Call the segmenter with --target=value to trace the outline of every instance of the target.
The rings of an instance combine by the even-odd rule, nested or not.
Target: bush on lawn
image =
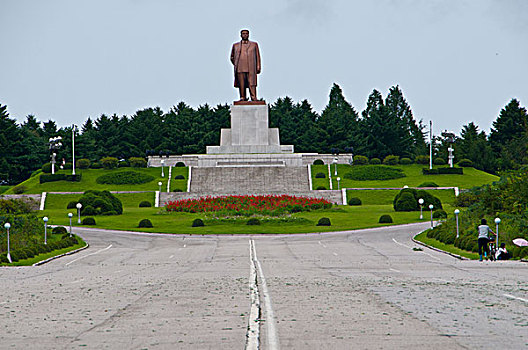
[[[143,219],[139,222],[138,227],[141,228],[152,228],[153,226],[150,220],[148,219]]]
[[[368,164],[369,161],[367,157],[362,155],[357,155],[353,157],[353,164],[356,165],[364,165]]]
[[[399,162],[399,156],[393,155],[389,155],[385,157],[383,161],[383,164],[388,165],[397,165]]]
[[[324,173],[320,172],[318,172],[315,176],[315,178],[326,178],[326,175]]]
[[[53,228],[51,233],[54,234],[61,235],[65,235],[63,234],[67,233],[67,229],[65,227],[61,226],[58,226]]]
[[[370,159],[369,164],[373,165],[377,165],[381,164],[381,160],[379,158],[373,157],[375,158]]]
[[[180,174],[178,175],[177,175],[173,178],[176,180],[183,180],[186,178],[182,175]]]
[[[96,222],[94,218],[90,217],[85,217],[87,218],[83,218],[82,223],[84,225],[96,225]]]
[[[403,192],[396,201],[394,205],[395,212],[396,211],[415,211],[419,209],[418,204],[414,195],[410,192]]]
[[[331,222],[329,218],[327,217],[323,217],[319,219],[317,224],[315,225],[318,226],[331,226]]]
[[[65,208],[70,209],[76,209],[76,206],[78,202],[76,201],[70,201],[67,205],[67,207]]]
[[[78,159],[76,162],[76,167],[80,169],[88,169],[90,167],[91,163],[92,162],[88,159],[82,158],[83,159]]]
[[[324,165],[324,161],[320,159],[316,159],[315,161],[314,159],[313,165]]]
[[[93,169],[99,169],[103,168],[102,164],[98,162],[95,162],[91,164],[90,168]]]
[[[83,216],[92,215],[96,215],[97,213],[94,207],[90,205],[87,206],[83,208],[82,209],[82,214]]]
[[[433,212],[433,218],[440,219],[447,218],[447,214],[443,209],[439,209],[434,211]]]
[[[150,201],[141,201],[139,204],[140,209],[142,207],[152,207],[152,205]]]
[[[101,165],[106,169],[113,169],[117,168],[118,164],[118,159],[114,157],[105,157],[100,160]]]
[[[94,191],[92,190],[84,192],[79,201],[82,204],[81,215],[98,215],[102,213],[108,214],[114,212],[116,213],[112,215],[119,215],[123,213],[123,207],[121,201],[117,197],[113,195],[108,191]]]
[[[424,201],[423,208],[427,208],[432,203],[435,209],[442,209],[442,205],[440,199],[439,199],[428,192],[423,190],[418,190],[410,188],[404,188],[396,195],[393,201],[393,206],[395,211],[415,211],[420,210],[420,207],[418,201],[421,197]]]
[[[147,162],[145,159],[138,157],[130,157],[129,160],[130,166],[134,168],[146,168],[147,166]]]
[[[194,219],[192,223],[192,227],[203,227],[204,225],[204,223],[202,219],[198,218],[196,219]]]
[[[247,225],[261,225],[261,223],[259,219],[257,218],[251,218],[247,221]]]
[[[417,186],[420,187],[440,187],[434,182],[424,182]]]
[[[467,191],[469,192],[460,192],[458,197],[455,198],[455,206],[460,207],[468,207],[473,204],[478,202],[479,198],[477,194],[473,192]]]
[[[42,168],[42,172],[49,174],[51,174],[52,170],[52,166],[50,162],[43,164],[41,170]]]
[[[121,168],[130,167],[130,163],[128,161],[124,160],[120,160],[118,163],[118,168]]]
[[[467,159],[461,159],[457,164],[458,166],[463,167],[473,167],[473,162],[471,160]]]
[[[362,202],[360,198],[357,197],[353,197],[349,199],[348,204],[348,205],[353,206],[357,206],[362,205]]]
[[[412,160],[409,158],[401,158],[400,160],[400,164],[403,165],[408,165],[412,164]]]
[[[381,215],[378,222],[381,223],[393,223],[393,220],[391,216],[387,214],[383,214],[385,215]]]
[[[318,190],[326,190],[328,189],[324,186],[319,186],[315,189]]]
[[[385,180],[401,178],[406,176],[401,169],[382,165],[362,165],[358,166],[352,167],[350,171],[343,176],[347,179],[362,181],[375,180]]]
[[[185,167],[185,163],[180,161],[181,162],[177,162],[175,165],[175,167]]]
[[[183,192],[183,190],[179,188],[174,188],[173,187],[172,192]]]
[[[444,159],[438,157],[433,160],[434,165],[445,165],[446,163]]]
[[[421,165],[429,164],[429,156],[424,155],[420,155],[415,158],[415,163],[418,164],[423,164]]]
[[[423,175],[433,175],[450,174],[463,175],[463,168],[457,167],[452,167],[454,168],[448,167],[438,167],[440,168],[435,168],[431,169],[427,168],[423,168],[422,171]]]
[[[147,183],[152,181],[155,179],[153,176],[135,171],[130,170],[126,170],[113,173],[109,173],[98,177],[95,181],[99,184],[105,184],[128,185],[133,185]]]

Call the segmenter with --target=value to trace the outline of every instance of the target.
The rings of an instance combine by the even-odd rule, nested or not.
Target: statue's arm
[[[234,65],[235,65],[235,44],[233,44],[231,53],[230,58],[231,63]]]
[[[256,69],[257,74],[260,74],[261,70],[261,60],[260,55],[259,48],[257,43],[255,43],[256,47],[256,56],[257,60]]]

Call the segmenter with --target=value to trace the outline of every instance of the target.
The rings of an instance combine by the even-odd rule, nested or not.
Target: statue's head
[[[245,29],[241,30],[241,36],[242,40],[248,40],[249,38],[249,31],[250,30]]]

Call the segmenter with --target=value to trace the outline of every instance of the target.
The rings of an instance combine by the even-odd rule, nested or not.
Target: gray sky
[[[461,126],[473,121],[487,132],[501,109],[515,96],[523,106],[528,106],[528,0],[379,0],[375,1],[319,0],[255,1],[111,0],[0,0],[0,104],[7,105],[11,116],[22,122],[28,114],[34,114],[41,122],[52,118],[60,126],[83,123],[88,117],[96,118],[102,114],[132,115],[137,109],[159,106],[165,111],[182,100],[192,106],[230,103],[239,96],[233,86],[232,67],[228,58],[232,43],[239,40],[239,29],[250,28],[252,40],[259,42],[263,65],[257,93],[271,103],[279,97],[290,96],[296,101],[307,99],[319,113],[327,103],[330,86],[335,82],[341,86],[347,99],[360,112],[364,109],[368,95],[376,88],[385,96],[390,86],[399,84],[417,119],[433,120],[435,133],[447,129],[460,133]]]

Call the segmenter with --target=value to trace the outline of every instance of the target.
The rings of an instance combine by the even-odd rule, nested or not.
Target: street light
[[[340,182],[341,178],[339,177],[336,178],[338,185],[338,191],[340,188]]]
[[[455,209],[454,212],[456,220],[456,231],[457,233],[456,238],[459,238],[459,219],[458,214],[459,216],[460,211],[459,209]]]
[[[49,138],[49,149],[51,150],[52,154],[51,156],[52,174],[55,174],[55,167],[56,161],[55,157],[57,156],[56,152],[62,145],[61,140],[62,140],[61,136],[59,136],[55,137]]]
[[[501,219],[497,217],[494,221],[495,221],[496,227],[496,247],[498,250],[499,242],[499,224],[501,221]]]
[[[75,175],[75,133],[77,130],[77,126],[73,124],[72,127],[72,175]]]
[[[11,262],[12,264],[12,260],[10,254],[10,237],[9,230],[11,226],[11,224],[7,222],[7,223],[4,224],[4,227],[7,231],[7,258],[10,264]]]
[[[333,164],[334,162],[335,168],[334,176],[337,176],[337,169],[338,157],[334,157]]]
[[[164,177],[164,166],[165,160],[161,160],[161,162],[160,160],[162,168],[161,177]]]
[[[76,206],[78,213],[78,224],[82,223],[81,222],[81,211],[82,205],[81,203],[77,203]]]
[[[47,223],[49,219],[47,218],[49,217],[43,217],[44,224],[45,230],[45,237],[44,244],[47,245]]]
[[[72,237],[72,219],[73,215],[72,213],[68,213],[68,215],[70,223],[70,227],[69,236]]]
[[[434,208],[433,204],[430,204],[429,206],[430,212],[431,224],[431,228],[433,228],[433,208]]]
[[[162,182],[160,182],[162,181],[158,182],[159,190],[160,193],[161,191]]]
[[[424,200],[425,199],[421,198],[418,200],[420,207],[420,218],[422,221],[423,217],[423,213],[422,209],[423,209]]]

